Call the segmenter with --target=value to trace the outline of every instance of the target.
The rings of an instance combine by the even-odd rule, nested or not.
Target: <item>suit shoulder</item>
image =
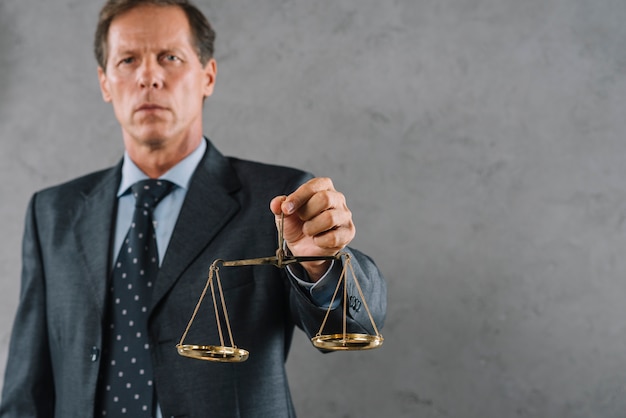
[[[39,190],[35,195],[39,201],[44,201],[51,203],[55,201],[62,202],[66,204],[73,201],[78,198],[91,194],[100,187],[105,186],[110,186],[111,182],[119,181],[119,171],[116,166],[84,175],[62,183]]]

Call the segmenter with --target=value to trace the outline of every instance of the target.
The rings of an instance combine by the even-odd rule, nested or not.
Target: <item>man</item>
[[[111,103],[121,127],[126,153],[119,165],[34,194],[29,206],[23,244],[22,290],[12,336],[0,410],[0,417],[232,417],[295,417],[284,366],[295,325],[313,337],[322,322],[341,271],[340,261],[312,261],[288,271],[270,266],[243,267],[231,272],[223,271],[222,287],[236,343],[251,352],[247,362],[231,364],[199,361],[177,355],[176,347],[206,280],[207,268],[214,259],[234,260],[272,255],[278,242],[270,213],[283,218],[286,250],[300,256],[330,256],[343,249],[350,254],[363,292],[379,328],[384,320],[386,292],[384,280],[369,257],[346,247],[356,232],[343,195],[335,190],[331,181],[287,168],[223,157],[202,134],[202,102],[212,94],[218,68],[212,56],[214,33],[203,15],[185,0],[109,0],[101,11],[95,45],[100,85],[104,100]],[[192,327],[186,340],[195,344],[218,344],[214,317],[204,325]],[[373,332],[367,312],[354,302],[348,313],[348,326],[352,332]],[[142,342],[145,352],[120,365],[130,334],[120,330],[120,317]],[[158,271],[133,266],[121,273],[120,266],[137,262],[134,253],[149,254]],[[133,314],[120,304],[129,293],[149,301]],[[164,193],[135,211],[144,190],[165,187]],[[327,326],[336,332],[341,331],[341,309],[334,309]],[[156,235],[156,249],[150,240],[134,248],[132,240]],[[125,380],[135,364],[142,364],[133,380]],[[348,297],[360,299],[353,286],[348,286]],[[140,222],[150,233],[134,232]],[[150,293],[130,293],[140,286]],[[142,210],[146,222],[136,220]],[[200,312],[210,317],[212,308]]]

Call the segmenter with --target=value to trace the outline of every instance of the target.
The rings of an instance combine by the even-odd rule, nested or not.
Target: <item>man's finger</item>
[[[286,198],[287,197],[283,195],[281,196],[277,196],[272,199],[270,203],[270,208],[271,212],[276,216],[280,216],[282,212],[283,214],[282,204]]]
[[[324,191],[335,191],[331,178],[319,177],[321,178],[314,178],[302,185],[295,191],[285,198],[281,206],[282,211],[287,215],[291,215],[301,207],[307,203],[311,197],[317,193]]]

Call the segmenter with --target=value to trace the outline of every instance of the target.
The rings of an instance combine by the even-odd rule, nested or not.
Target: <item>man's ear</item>
[[[98,77],[101,91],[103,99],[106,103],[111,102],[111,98],[107,76],[103,68],[99,66],[98,69]]]
[[[207,63],[204,68],[205,79],[204,92],[204,98],[211,96],[213,94],[217,72],[217,65],[215,59],[211,58]]]

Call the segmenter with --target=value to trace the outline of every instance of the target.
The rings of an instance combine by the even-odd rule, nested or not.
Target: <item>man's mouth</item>
[[[137,111],[153,111],[166,110],[166,108],[157,104],[153,104],[147,103],[149,104],[144,104],[140,106],[135,110]]]

